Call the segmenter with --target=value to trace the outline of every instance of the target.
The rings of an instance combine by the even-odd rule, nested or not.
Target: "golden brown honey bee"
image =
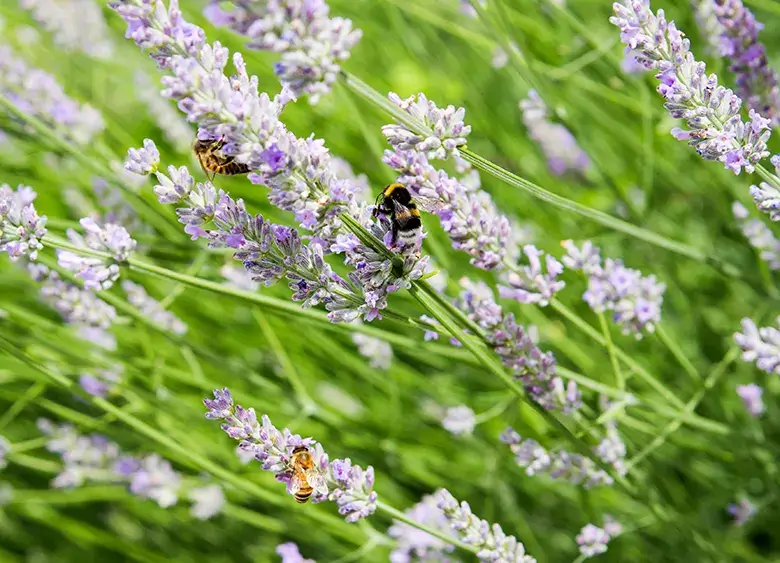
[[[235,161],[234,157],[224,155],[221,150],[225,143],[222,139],[203,140],[197,139],[194,145],[194,151],[206,175],[212,180],[215,174],[230,175],[247,174],[252,170],[245,164]]]
[[[327,494],[328,490],[327,485],[324,478],[315,466],[314,459],[308,447],[304,446],[298,446],[293,449],[291,464],[292,466],[291,491],[296,501],[300,503],[306,503],[313,493],[322,494]]]

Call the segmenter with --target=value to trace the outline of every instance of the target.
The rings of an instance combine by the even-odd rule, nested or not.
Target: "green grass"
[[[570,0],[564,8],[529,0],[491,0],[479,21],[460,16],[456,0],[331,0],[331,14],[351,18],[364,35],[343,70],[383,96],[391,90],[405,97],[421,91],[440,105],[464,106],[472,129],[466,155],[481,171],[482,184],[505,214],[533,227],[535,245],[560,257],[560,240],[593,240],[603,252],[667,283],[660,331],[637,342],[600,318],[580,299],[586,283],[572,271],[565,274],[567,288],[546,308],[502,302],[521,322],[538,326],[542,348],[554,351],[563,376],[578,378],[587,404],[580,418],[562,417],[565,428],[534,410],[502,382],[503,370],[474,336],[463,349],[423,341],[420,329],[407,322],[431,308],[453,314],[423,290],[394,294],[389,307],[397,315],[366,325],[330,325],[321,309],[300,310],[283,283],[251,294],[226,287],[218,271],[230,254],[209,251],[180,232],[171,210],[156,203],[150,184],[128,200],[153,228],[137,237],[142,248],[122,271],[186,322],[190,330],[181,338],[162,331],[130,306],[118,287],[107,294],[122,320],[112,328],[119,344],[115,352],[99,351],[77,337],[43,301],[23,269],[0,256],[0,433],[14,445],[0,479],[15,488],[16,499],[0,509],[0,561],[277,561],[275,545],[294,540],[305,557],[319,561],[386,561],[394,541],[385,534],[393,516],[442,486],[471,505],[476,514],[517,537],[540,562],[574,561],[579,554],[574,538],[584,525],[611,514],[627,528],[599,558],[604,561],[778,561],[778,382],[740,359],[732,338],[743,316],[769,326],[778,312],[776,281],[744,239],[730,214],[735,199],[754,209],[747,188],[760,179],[733,175],[674,139],[652,77],[621,74],[622,51],[608,1]],[[40,41],[23,46],[14,32],[35,22],[12,1],[0,6],[6,38],[31,63],[55,75],[69,95],[98,107],[107,122],[105,133],[83,151],[69,146],[43,124],[20,122],[0,108],[0,127],[11,135],[0,149],[0,183],[31,185],[39,194],[35,208],[47,216],[54,246],[79,216],[64,203],[63,190],[74,187],[93,201],[92,177],[111,175],[110,164],[147,138],[155,139],[166,164],[198,166],[169,143],[133,89],[135,72],[146,72],[158,83],[154,63],[125,38],[119,16],[105,8],[117,52],[106,62],[60,51],[42,29]],[[238,403],[269,415],[276,425],[319,440],[331,455],[375,467],[378,497],[387,508],[358,524],[345,524],[333,503],[298,505],[259,464],[240,465],[233,441],[203,416],[202,399],[221,386],[231,388]],[[165,510],[116,486],[87,485],[69,492],[48,487],[62,463],[46,450],[34,422],[41,416],[107,435],[130,453],[157,452],[193,481],[223,483],[228,501],[226,511],[205,523],[192,519],[184,502]],[[600,435],[598,390],[620,399],[630,392],[638,401],[615,413],[632,468],[623,484],[591,490],[524,474],[497,436],[508,425],[548,446],[575,450],[574,442],[595,443]],[[393,117],[344,79],[315,107],[302,99],[286,108],[282,119],[296,135],[324,138],[330,151],[367,176],[375,193],[395,176],[380,160],[386,145],[379,128]],[[534,86],[594,160],[586,176],[552,176],[539,149],[528,137],[517,103]],[[243,53],[261,88],[273,94],[280,89],[271,69],[276,55],[247,50],[241,37],[206,24],[197,2],[182,2],[186,18],[205,27],[208,37]],[[494,282],[493,276],[470,266],[431,217],[423,220],[430,235],[425,248],[450,275],[449,296],[462,276]],[[87,399],[76,382],[82,372],[117,363],[124,365],[125,381],[109,400]],[[293,218],[269,204],[262,189],[240,178],[219,179],[219,185],[273,221],[293,225]],[[454,437],[443,429],[429,407],[462,405],[484,414],[472,437]],[[351,340],[353,330],[386,339],[393,347],[393,363],[387,372],[370,367]],[[780,63],[780,12],[772,1],[748,2],[766,28],[762,34],[772,61]],[[699,59],[706,53],[687,3],[657,3],[688,34]],[[766,414],[756,421],[747,415],[734,387],[751,381],[765,387]],[[746,494],[760,509],[745,527],[734,527],[725,508]],[[522,53],[501,70],[490,67],[494,47],[516,41]],[[723,61],[706,60],[727,85],[733,82]],[[45,248],[41,261],[53,263],[53,247]],[[628,199],[635,189],[643,194],[640,206]]]

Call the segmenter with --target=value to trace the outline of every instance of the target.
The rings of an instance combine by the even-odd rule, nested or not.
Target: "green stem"
[[[658,336],[660,341],[665,345],[687,373],[694,381],[698,381],[701,379],[698,371],[681,349],[675,339],[668,335],[662,324],[656,325],[656,333]]]
[[[47,386],[42,382],[38,382],[33,385],[17,400],[16,400],[0,419],[0,432],[29,404],[33,401],[45,391]]]
[[[603,312],[598,314],[598,315],[602,333],[606,342],[606,345],[618,389],[625,390],[625,378],[624,378],[618,362],[614,345],[611,336],[610,330]]]

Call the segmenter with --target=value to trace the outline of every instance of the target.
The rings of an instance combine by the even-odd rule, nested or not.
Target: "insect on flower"
[[[400,242],[405,245],[414,245],[420,236],[422,228],[420,216],[420,209],[429,212],[436,212],[442,205],[438,200],[422,197],[413,198],[410,192],[404,185],[397,183],[387,185],[376,198],[376,206],[373,213],[376,218],[380,213],[389,217],[392,227],[392,244]]]
[[[204,172],[211,181],[216,174],[231,175],[247,174],[252,170],[248,165],[235,161],[234,157],[225,155],[221,150],[225,143],[222,138],[219,139],[196,139],[194,146],[194,151]]]
[[[299,446],[294,448],[291,462],[292,470],[292,475],[290,483],[290,490],[297,502],[302,503],[306,503],[315,491],[319,495],[328,495],[328,488],[324,477],[315,467],[314,459],[308,447],[304,446]]]

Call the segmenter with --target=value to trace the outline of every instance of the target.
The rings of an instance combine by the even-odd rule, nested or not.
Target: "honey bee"
[[[328,488],[324,478],[315,467],[314,459],[308,447],[304,446],[298,446],[293,449],[291,462],[292,468],[291,491],[297,503],[306,503],[315,491],[319,495],[326,495],[328,492]]]
[[[413,198],[410,192],[404,185],[398,183],[388,184],[377,197],[376,206],[373,212],[375,217],[381,213],[386,215],[390,218],[392,231],[392,243],[401,242],[407,245],[412,245],[418,240],[422,227],[420,209],[433,213],[442,207],[442,203],[435,199],[418,197]]]
[[[234,157],[224,155],[221,150],[225,143],[222,139],[212,139],[206,140],[196,139],[194,146],[194,151],[205,174],[212,180],[216,174],[229,175],[247,174],[252,170],[245,164],[235,161]]]

